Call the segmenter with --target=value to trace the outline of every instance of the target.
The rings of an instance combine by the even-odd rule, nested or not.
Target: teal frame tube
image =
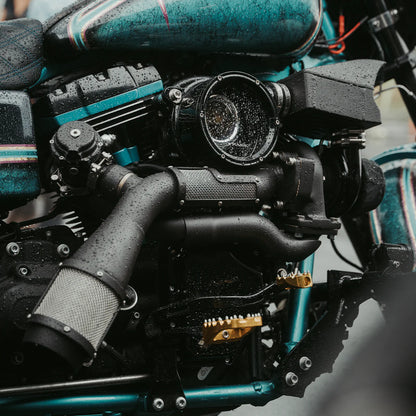
[[[0,399],[0,415],[5,416],[59,416],[68,414],[79,415],[88,415],[105,414],[105,412],[112,412],[116,413],[125,412],[133,412],[141,409],[145,412],[146,404],[145,397],[138,394],[119,394],[115,395],[102,395],[69,397],[60,397],[49,399],[31,399],[29,396],[25,401],[20,398],[6,399]]]
[[[286,344],[285,342],[286,352],[290,352],[301,340],[305,334],[308,326],[308,314],[311,292],[311,288],[304,288],[302,289],[292,289],[289,299],[290,304],[289,325]],[[313,275],[314,259],[314,254],[311,255],[300,263],[299,269],[301,273],[309,272]]]
[[[331,19],[327,10],[327,7],[326,0],[323,0],[323,4],[322,2],[323,8],[322,27],[322,31],[324,35],[327,40],[333,39],[337,37],[337,34],[333,25]]]
[[[10,416],[60,416],[68,414],[91,415],[104,414],[112,412],[116,413],[125,412],[141,414],[149,411],[146,394],[118,394],[116,395],[105,395],[70,397],[59,397],[51,399],[28,398],[24,401],[20,398],[10,399],[0,399],[0,414]],[[208,387],[197,389],[190,389],[184,391],[187,402],[187,408],[202,408],[236,406],[243,404],[252,404],[263,405],[277,397],[275,384],[271,381],[261,381],[243,385]]]

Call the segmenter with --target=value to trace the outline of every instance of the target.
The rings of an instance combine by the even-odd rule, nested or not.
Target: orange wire
[[[336,54],[337,55],[342,53],[346,48],[346,46],[344,42],[342,42],[342,45],[340,49],[333,50],[335,49],[330,49],[330,51],[332,54]]]
[[[341,14],[339,16],[339,36],[341,37],[344,35],[345,31],[345,16]],[[340,54],[344,51],[346,47],[345,42],[340,42],[342,43],[338,43],[337,46],[341,45],[341,48],[338,49],[332,48],[329,49],[331,53],[336,55]]]
[[[341,43],[349,36],[361,26],[362,24],[363,23],[359,22],[351,29],[337,40],[337,42],[329,46],[330,49],[334,49],[335,48]]]

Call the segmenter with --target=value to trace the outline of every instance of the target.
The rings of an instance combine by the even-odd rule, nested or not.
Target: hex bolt
[[[224,339],[228,339],[230,335],[228,331],[226,330],[225,329],[222,333],[222,335]]]
[[[71,328],[68,326],[64,326],[63,330],[65,331],[63,332],[67,332],[67,333],[71,331]]]
[[[286,374],[285,379],[286,384],[291,387],[295,386],[298,382],[298,377],[295,373],[291,372],[290,372]]]
[[[312,362],[310,358],[305,356],[304,356],[300,358],[299,363],[299,367],[304,371],[308,371],[312,366]]]
[[[68,245],[64,244],[60,244],[57,248],[57,252],[59,256],[64,258],[68,257],[70,253],[70,249]]]
[[[176,400],[175,404],[177,409],[181,410],[185,409],[186,405],[187,405],[187,401],[186,401],[185,397],[179,396]]]
[[[154,410],[157,411],[162,411],[165,405],[163,399],[159,398],[155,398],[153,401],[152,405]]]
[[[21,266],[18,271],[20,275],[24,277],[28,275],[29,273],[29,269],[27,267],[23,266]]]
[[[176,104],[180,103],[182,100],[182,93],[179,89],[175,88],[174,88],[170,90],[168,94],[168,97],[170,101]]]
[[[78,138],[81,134],[81,130],[79,129],[73,129],[70,131],[70,135],[74,138]]]
[[[20,252],[20,248],[18,244],[14,242],[9,242],[6,247],[6,251],[9,256],[17,256]]]

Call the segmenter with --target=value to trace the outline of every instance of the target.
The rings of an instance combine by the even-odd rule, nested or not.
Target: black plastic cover
[[[381,123],[380,113],[373,97],[373,90],[377,75],[384,63],[376,60],[357,60],[303,70],[279,82],[289,87],[291,95],[291,107],[288,115],[284,120],[284,129],[288,132],[314,138],[328,138],[331,134],[344,129],[365,130]]]

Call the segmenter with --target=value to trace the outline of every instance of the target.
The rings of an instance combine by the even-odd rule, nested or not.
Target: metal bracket
[[[375,33],[394,25],[398,22],[399,18],[399,13],[397,9],[393,9],[385,12],[370,19],[369,18],[368,24],[371,30]]]

